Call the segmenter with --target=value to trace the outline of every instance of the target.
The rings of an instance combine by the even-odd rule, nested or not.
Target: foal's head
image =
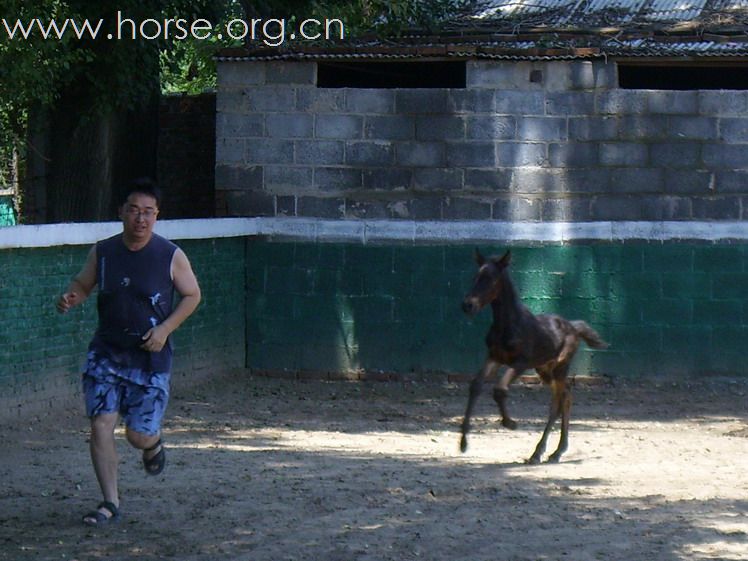
[[[474,315],[485,306],[499,297],[508,279],[504,273],[510,262],[510,250],[501,257],[496,256],[485,258],[476,248],[475,259],[479,269],[474,279],[473,286],[463,300],[462,309],[467,315]]]

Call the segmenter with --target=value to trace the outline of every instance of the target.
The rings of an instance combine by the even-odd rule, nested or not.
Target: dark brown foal
[[[493,311],[493,322],[486,337],[488,356],[483,366],[471,383],[467,408],[461,429],[462,433],[460,447],[463,452],[467,449],[467,435],[474,406],[485,380],[494,376],[503,364],[508,367],[496,384],[493,395],[502,416],[502,425],[513,430],[517,425],[508,412],[506,400],[511,382],[528,369],[535,369],[544,384],[550,385],[552,393],[549,416],[541,438],[527,463],[539,463],[545,450],[548,436],[557,420],[561,417],[561,434],[558,447],[547,460],[556,463],[567,449],[571,403],[571,391],[567,379],[570,364],[582,339],[593,348],[607,348],[607,344],[585,321],[569,321],[558,315],[533,315],[522,303],[507,272],[510,261],[510,251],[502,257],[484,258],[476,249],[476,259],[479,269],[471,289],[464,299],[462,306],[466,314],[474,315],[490,303]]]

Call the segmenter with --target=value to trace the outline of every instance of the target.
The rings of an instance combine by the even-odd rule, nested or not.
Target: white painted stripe
[[[279,217],[257,217],[253,218],[235,218],[168,220],[159,221],[156,226],[156,232],[172,240],[203,239],[249,236],[265,236],[275,239],[314,241],[345,241],[367,243],[407,242],[411,243],[508,242],[518,243],[567,242],[582,240],[615,242],[630,240],[663,241],[691,240],[698,241],[748,241],[748,222],[554,222],[546,223],[470,221],[329,220],[313,218]],[[0,248],[44,247],[90,244],[121,231],[121,224],[117,222],[78,223],[31,226],[17,226],[0,228]]]
[[[76,245],[89,244],[112,235],[121,229],[121,223],[105,223],[67,224],[33,225],[23,225],[0,228],[0,248],[47,247],[62,245]]]
[[[165,220],[157,222],[155,231],[166,238],[175,240],[238,237],[257,234],[255,218],[219,218],[215,219],[197,219]]]
[[[72,223],[41,225],[24,225],[0,228],[0,248],[49,247],[67,245],[88,245],[120,232],[122,228],[121,222],[104,222],[100,223]],[[223,218],[217,219],[158,220],[155,228],[156,232],[170,239],[203,239],[257,235],[255,218]]]

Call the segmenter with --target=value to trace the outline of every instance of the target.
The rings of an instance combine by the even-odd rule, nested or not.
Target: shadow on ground
[[[490,395],[481,400],[471,448],[466,456],[457,453],[457,428],[468,387],[427,384],[297,382],[242,376],[223,379],[174,396],[165,432],[169,445],[169,466],[163,477],[145,477],[136,453],[120,444],[123,521],[109,528],[92,530],[80,525],[80,516],[98,501],[87,456],[85,420],[73,414],[63,415],[56,424],[34,423],[20,429],[3,428],[0,443],[6,452],[0,473],[5,484],[0,494],[0,560],[218,560],[450,560],[629,560],[742,559],[748,554],[748,475],[743,454],[721,457],[721,449],[745,448],[745,439],[730,433],[747,426],[743,383],[729,380],[576,388],[577,403],[572,425],[572,450],[560,465],[527,466],[520,461],[535,446],[548,396],[541,388],[516,388],[511,403],[525,427],[515,433],[498,430]],[[713,478],[716,490],[707,492],[698,477]],[[709,467],[711,475],[689,471]]]

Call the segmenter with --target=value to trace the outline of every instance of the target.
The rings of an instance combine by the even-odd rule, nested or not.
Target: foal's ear
[[[510,265],[511,261],[511,254],[510,250],[507,250],[503,257],[499,260],[499,265],[504,268],[508,267]]]
[[[474,257],[477,264],[480,267],[484,265],[486,261],[485,257],[481,254],[478,248],[476,246],[474,253]]]

